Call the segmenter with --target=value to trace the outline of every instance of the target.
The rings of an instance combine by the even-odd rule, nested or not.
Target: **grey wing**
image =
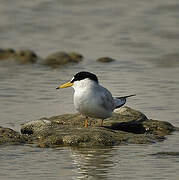
[[[116,110],[116,108],[120,108],[122,106],[126,103],[126,98],[114,98],[115,108]]]
[[[118,97],[114,98],[115,108],[118,108],[122,106],[126,103],[126,98],[131,97],[136,95],[137,94],[133,94],[131,95],[120,97]]]
[[[103,92],[99,94],[101,94],[100,97],[101,101],[100,99],[100,105],[101,105],[107,110],[113,111],[115,108],[114,100],[110,92],[105,88],[101,86],[101,92]]]

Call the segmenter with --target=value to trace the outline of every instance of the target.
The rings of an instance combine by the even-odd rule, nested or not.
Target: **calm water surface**
[[[129,1],[117,0],[81,1],[45,0],[32,1],[2,0],[0,8],[0,48],[31,49],[44,59],[48,54],[61,50],[81,52],[85,58],[81,64],[54,69],[40,65],[18,65],[12,62],[0,62],[0,126],[9,127],[19,131],[21,123],[47,116],[75,112],[73,105],[73,90],[69,88],[56,92],[55,87],[60,84],[70,80],[75,73],[82,70],[92,71],[98,75],[101,84],[105,86],[116,96],[137,93],[136,97],[129,99],[127,105],[143,112],[150,118],[168,121],[174,125],[179,127],[179,54],[178,50],[179,44],[179,0],[163,0],[151,1],[137,0]],[[0,146],[0,179],[50,179],[90,179],[94,180],[103,179],[167,179],[175,180],[179,178],[179,156],[150,155],[158,152],[169,151],[178,152],[179,146],[178,138],[179,134],[177,132],[167,137],[166,141],[150,145],[133,145],[119,146],[103,149],[78,149],[64,148],[50,149],[37,148],[28,145],[22,146]],[[109,56],[116,59],[114,63],[106,64],[96,63],[96,59],[102,56]]]

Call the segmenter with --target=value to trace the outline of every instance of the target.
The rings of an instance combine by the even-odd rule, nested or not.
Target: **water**
[[[118,0],[80,1],[56,1],[44,0],[33,1],[1,0],[0,13],[0,48],[31,49],[43,58],[53,52],[61,50],[81,52],[85,58],[82,63],[57,69],[53,69],[39,65],[18,65],[12,62],[0,62],[0,125],[18,130],[22,123],[42,117],[74,112],[73,101],[73,89],[67,89],[56,91],[56,86],[69,80],[77,72],[83,70],[91,71],[97,74],[101,84],[108,88],[116,96],[137,93],[136,97],[129,99],[127,105],[143,112],[150,118],[168,121],[174,125],[179,126],[178,116],[179,112],[179,55],[178,51],[179,43],[179,2],[175,0],[168,1],[164,0],[151,1],[137,0]],[[178,179],[179,173],[179,156],[160,156],[151,154],[164,151],[178,151],[179,146],[178,139],[179,134],[177,132],[167,137],[166,141],[150,145],[135,145],[119,146],[103,149],[78,149],[64,148],[50,149],[37,148],[28,145],[22,146],[1,146],[0,151],[0,179],[72,179],[163,179]],[[96,59],[102,56],[109,56],[116,59],[114,63],[106,64],[96,63]]]

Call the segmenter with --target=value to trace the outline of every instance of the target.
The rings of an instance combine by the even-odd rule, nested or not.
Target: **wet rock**
[[[5,60],[13,58],[15,54],[15,50],[11,49],[0,49],[0,60]]]
[[[145,122],[143,122],[143,126],[146,130],[148,133],[158,136],[166,136],[164,135],[169,134],[173,131],[177,129],[178,128],[176,128],[168,122],[163,121],[153,120],[149,119],[151,120],[149,120]]]
[[[91,147],[96,146],[110,146],[118,144],[134,143],[135,144],[144,144],[153,143],[159,141],[164,140],[166,135],[170,134],[171,132],[175,130],[175,127],[170,124],[171,123],[160,121],[154,120],[150,120],[142,113],[126,106],[121,108],[110,118],[104,121],[104,125],[102,128],[100,125],[100,120],[98,119],[90,118],[88,122],[88,128],[84,128],[84,118],[79,114],[66,114],[52,117],[48,118],[43,118],[39,120],[29,122],[22,125],[21,130],[22,135],[27,142],[35,144],[41,147],[67,146]]]
[[[171,151],[167,152],[158,152],[150,155],[162,157],[166,156],[164,157],[168,156],[172,156],[179,157],[179,152],[174,152]]]
[[[50,121],[45,118],[43,119],[44,118],[37,120],[28,122],[24,125],[21,126],[21,133],[23,134],[27,134],[29,135],[37,133],[38,134],[39,132],[47,130],[50,125],[51,125],[51,121]]]
[[[58,52],[54,53],[50,55],[45,59],[44,64],[49,66],[53,68],[59,67],[70,63],[77,63],[81,61],[83,57],[83,56],[77,53],[71,53],[61,52]]]
[[[18,52],[17,50],[14,57],[15,61],[16,61],[21,64],[36,63],[38,58],[36,53],[31,50],[19,50]]]
[[[68,54],[74,62],[78,62],[77,63],[83,60],[83,55],[80,54],[75,52],[72,52],[68,53]]]
[[[115,110],[116,111],[114,112],[118,114],[122,117],[120,118],[125,117],[121,120],[124,121],[132,121],[130,120],[135,121],[142,122],[148,120],[148,119],[142,112],[138,111],[126,106],[121,107],[123,108],[119,108]]]
[[[106,63],[115,61],[115,59],[108,57],[100,57],[102,58],[98,58],[97,61],[100,62]]]
[[[26,142],[21,138],[21,137],[20,133],[13,130],[9,128],[5,128],[0,126],[0,145],[7,144],[9,145],[14,144],[18,144]]]

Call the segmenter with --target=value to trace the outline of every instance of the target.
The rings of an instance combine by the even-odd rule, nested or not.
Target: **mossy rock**
[[[80,54],[75,52],[69,52],[68,54],[74,62],[78,62],[77,63],[82,61],[84,57],[82,57],[84,56]]]
[[[98,62],[107,63],[115,61],[115,59],[108,57],[102,57],[97,59]]]
[[[78,62],[82,61],[83,57],[83,56],[77,53],[71,52],[73,53],[60,52],[56,52],[54,53],[53,53],[46,58],[44,62],[44,64],[49,66],[53,68],[55,68],[65,65],[74,63],[78,63]]]
[[[38,59],[38,57],[37,55],[34,51],[30,50],[18,50],[20,51],[16,51],[14,58],[16,62],[21,63],[19,64],[23,64],[36,63]]]
[[[163,157],[161,158],[165,157],[173,157],[171,156],[175,157],[179,157],[179,152],[166,151],[164,152],[159,152],[151,154],[153,156]]]
[[[26,142],[21,137],[20,133],[13,130],[9,128],[5,128],[0,126],[0,145],[5,145],[3,144],[9,145],[16,144],[20,144]]]
[[[0,62],[1,60],[5,60],[12,59],[13,58],[15,54],[15,50],[13,49],[0,49]]]
[[[100,120],[98,119],[90,118],[88,121],[88,126],[86,129],[84,126],[84,118],[79,114],[65,114],[48,118],[43,118],[39,120],[33,121],[28,122],[21,126],[21,130],[22,136],[24,136],[27,142],[35,144],[41,147],[71,146],[85,147],[104,146],[110,146],[115,145],[132,143],[137,144],[145,144],[152,143],[164,140],[165,136],[169,134],[176,129],[174,126],[167,122],[154,120],[150,120],[142,113],[131,108],[124,106],[118,111],[111,118],[104,120],[104,126],[100,127]]]

